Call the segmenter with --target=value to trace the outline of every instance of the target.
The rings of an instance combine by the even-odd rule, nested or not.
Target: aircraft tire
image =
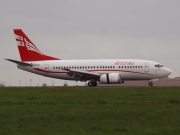
[[[96,87],[97,86],[97,82],[95,81],[96,82],[92,81],[94,82],[91,81],[89,82],[88,83],[89,88],[90,87],[94,87],[92,86]]]
[[[88,82],[88,86],[91,87],[93,86],[93,84],[90,80],[90,82]]]
[[[153,86],[153,83],[151,82],[149,82],[149,86]]]

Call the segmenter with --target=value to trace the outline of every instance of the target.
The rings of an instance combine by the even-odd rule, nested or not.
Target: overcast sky
[[[5,82],[7,86],[12,85],[20,85],[20,79],[23,86],[24,85],[29,85],[32,78],[32,85],[42,85],[42,83],[47,83],[48,85],[52,85],[52,80],[57,85],[62,85],[64,81],[48,78],[23,71],[18,69],[16,65],[3,59],[6,58],[20,60],[20,58],[13,32],[13,28],[21,28],[41,51],[45,54],[63,59],[121,59],[125,58],[142,59],[156,61],[171,69],[173,72],[170,77],[180,76],[180,1],[178,0],[97,0],[18,0],[0,0],[0,14],[1,18],[0,31],[0,81]]]

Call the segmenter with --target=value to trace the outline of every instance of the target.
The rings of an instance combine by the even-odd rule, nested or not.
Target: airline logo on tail
[[[46,55],[40,52],[39,50],[31,41],[25,34],[21,29],[14,29],[14,32],[16,40],[20,55],[21,59],[21,61],[25,62],[30,61],[35,61],[50,60],[60,60],[60,59]]]
[[[34,51],[42,55],[42,54],[38,49],[38,48],[31,43],[26,40],[27,39],[15,34],[16,41],[18,46],[24,46],[29,50]]]

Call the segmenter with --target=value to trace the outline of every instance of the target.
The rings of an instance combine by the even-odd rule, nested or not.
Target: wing
[[[94,80],[98,80],[100,76],[100,74],[99,73],[95,73],[86,71],[82,71],[81,69],[81,71],[79,70],[65,69],[62,70],[70,71],[66,74],[68,75],[75,79],[77,80],[75,81],[84,81],[93,79]]]

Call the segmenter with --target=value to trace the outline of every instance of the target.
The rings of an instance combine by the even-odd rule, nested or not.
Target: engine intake
[[[122,81],[119,73],[107,73],[109,74],[104,74],[100,76],[100,83],[105,84],[111,84],[124,83],[123,79]]]

